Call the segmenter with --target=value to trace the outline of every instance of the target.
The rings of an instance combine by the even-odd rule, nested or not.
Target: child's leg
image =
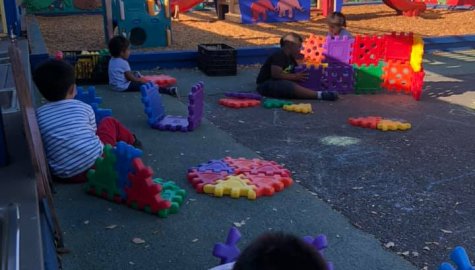
[[[143,84],[144,83],[136,82],[131,81],[128,88],[125,90],[128,92],[139,92],[141,87]]]
[[[286,80],[269,80],[257,86],[257,91],[264,96],[276,98],[282,98],[291,99],[295,98],[308,99],[318,99],[317,92],[306,88],[301,86],[296,83]]]
[[[136,140],[134,136],[126,127],[113,117],[105,117],[99,124],[97,130],[97,134],[104,145],[105,144],[109,144],[115,146],[117,142],[122,141],[126,142],[128,144],[133,145]]]

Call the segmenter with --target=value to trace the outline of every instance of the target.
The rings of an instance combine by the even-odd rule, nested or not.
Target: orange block
[[[386,66],[382,68],[384,70],[382,86],[387,89],[393,91],[399,92],[403,91],[408,94],[411,93],[412,78],[414,73],[412,68],[409,62],[403,62],[399,61],[389,60]]]
[[[304,41],[302,45],[303,48],[300,53],[304,55],[304,61],[309,62],[316,64],[322,63],[324,59],[324,46],[326,39],[324,36],[317,36],[312,34],[306,39]]]
[[[147,80],[153,82],[159,86],[160,87],[168,87],[176,84],[176,79],[170,76],[161,74],[163,75],[156,75],[142,76]]]
[[[238,99],[228,98],[224,98],[219,100],[219,104],[220,104],[227,107],[239,109],[237,108],[242,108],[258,106],[262,103],[258,100],[250,99]]]

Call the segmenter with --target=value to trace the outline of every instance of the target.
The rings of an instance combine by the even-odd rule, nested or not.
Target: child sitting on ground
[[[294,68],[297,64],[297,58],[301,57],[300,52],[302,45],[303,38],[295,33],[289,33],[280,38],[280,50],[272,54],[265,62],[261,68],[256,81],[257,85],[257,90],[261,95],[276,98],[299,99],[311,99],[334,100],[338,99],[338,94],[335,92],[328,92],[314,91],[298,84],[297,81],[304,81],[308,79],[308,73],[304,72],[294,73]]]
[[[50,60],[40,65],[33,73],[33,79],[39,91],[48,103],[37,109],[37,118],[39,127],[46,153],[46,157],[54,180],[69,183],[78,183],[87,181],[86,173],[94,164],[96,159],[102,155],[104,143],[115,146],[118,141],[122,141],[140,148],[141,144],[131,132],[115,119],[111,117],[106,117],[96,126],[95,115],[91,106],[79,100],[75,100],[76,90],[74,68],[66,62],[58,60]]]
[[[327,264],[320,254],[316,251],[314,247],[293,235],[278,232],[276,233],[267,233],[259,237],[250,244],[240,255],[235,263],[223,264],[209,270],[292,270],[296,269],[303,270],[328,270]]]
[[[111,56],[108,68],[109,83],[114,91],[140,91],[140,87],[148,81],[137,72],[132,72],[127,60],[130,55],[130,43],[128,39],[122,36],[115,36],[110,40],[108,45]],[[160,87],[158,92],[176,97],[178,95],[177,91],[177,87],[172,87],[164,88]]]
[[[329,29],[329,33],[327,34],[331,37],[340,36],[340,37],[347,36],[348,38],[352,38],[352,36],[346,29],[346,18],[344,14],[340,12],[334,12],[327,18],[327,22]]]

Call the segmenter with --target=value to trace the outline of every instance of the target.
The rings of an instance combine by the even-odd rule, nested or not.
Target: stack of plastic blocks
[[[159,75],[149,75],[143,76],[146,80],[150,81],[156,84],[160,87],[169,87],[175,85],[177,81],[176,78],[172,77],[168,75],[161,74]]]
[[[188,179],[198,193],[204,193],[211,194],[217,197],[221,197],[224,195],[229,195],[234,198],[245,197],[253,200],[262,196],[270,196],[277,192],[281,191],[293,183],[290,172],[277,163],[260,159],[248,159],[240,158],[236,159],[228,157],[218,160],[211,160],[196,167],[190,168],[188,172]]]
[[[235,108],[235,109],[251,107],[259,106],[261,103],[262,96],[258,94],[253,93],[235,92],[229,92],[225,93],[226,98],[223,98],[219,100],[219,104],[230,108]]]
[[[195,130],[200,124],[203,116],[204,98],[204,85],[202,81],[193,86],[188,96],[189,103],[188,106],[188,116],[173,116],[165,114],[165,109],[162,103],[161,96],[159,93],[157,85],[153,83],[147,83],[141,87],[142,102],[145,108],[144,111],[147,116],[149,126],[155,129],[173,131],[180,131],[185,132]]]
[[[398,130],[403,131],[407,130],[411,128],[411,124],[406,121],[397,119],[390,119],[384,118],[377,116],[369,116],[367,117],[349,118],[347,122],[351,125],[365,128],[376,129],[383,131],[396,131]]]
[[[102,102],[102,98],[96,96],[95,86],[89,86],[86,92],[82,87],[78,86],[77,89],[77,93],[75,97],[74,98],[88,104],[92,107],[95,114],[96,125],[98,125],[103,118],[112,115],[112,110],[110,109],[105,109],[99,108],[99,106]]]
[[[342,94],[350,93],[363,94],[380,92],[384,89],[395,92],[401,92],[412,95],[414,99],[419,100],[422,93],[423,83],[425,74],[422,65],[424,46],[422,38],[411,33],[393,33],[380,36],[365,36],[357,35],[354,39],[346,37],[321,37],[312,35],[304,41],[302,52],[306,65],[297,67],[296,71],[307,71],[310,79],[300,84],[305,87],[317,91],[336,91]],[[326,67],[320,66],[326,63]]]
[[[160,178],[152,179],[153,173],[151,168],[144,165],[141,159],[142,151],[131,146],[123,142],[119,142],[114,149],[111,145],[105,145],[103,157],[96,159],[95,168],[90,170],[87,175],[88,181],[85,185],[85,191],[90,194],[98,196],[117,203],[125,203],[131,207],[137,209],[142,210],[160,217],[166,217],[170,214],[177,213],[179,208],[183,203],[186,191],[178,186],[172,181],[166,181]]]

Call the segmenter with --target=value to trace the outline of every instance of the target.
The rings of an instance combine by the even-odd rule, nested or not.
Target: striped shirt
[[[66,99],[60,101],[48,103],[40,107],[37,111],[38,122],[48,162],[53,174],[59,177],[64,178],[72,177],[89,169],[94,163],[96,159],[102,155],[103,145],[96,133],[95,115],[90,105],[78,100],[70,99]]]

